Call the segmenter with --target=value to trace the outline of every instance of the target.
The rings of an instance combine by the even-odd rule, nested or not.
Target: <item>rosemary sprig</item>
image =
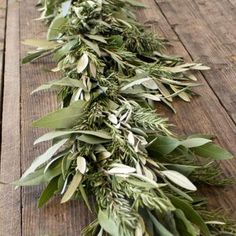
[[[189,73],[190,70],[204,70],[209,68],[197,63],[184,63],[181,58],[170,57],[160,53],[164,43],[151,33],[147,33],[143,27],[135,20],[134,6],[142,6],[132,0],[40,0],[39,4],[42,12],[41,18],[49,24],[47,40],[27,40],[23,43],[37,47],[36,51],[30,52],[22,61],[26,63],[51,54],[58,65],[52,71],[61,71],[62,78],[43,85],[33,92],[53,88],[58,89],[62,108],[34,122],[34,126],[53,129],[55,130],[42,136],[35,143],[52,140],[53,144],[47,151],[35,160],[19,181],[14,183],[19,186],[35,185],[43,183],[48,184],[38,202],[40,207],[44,204],[55,194],[62,194],[62,204],[73,198],[83,199],[90,210],[90,203],[87,196],[94,195],[97,217],[83,232],[84,235],[95,235],[134,236],[145,235],[175,236],[219,235],[221,230],[231,231],[226,227],[215,227],[215,223],[206,223],[196,209],[193,194],[197,188],[189,179],[210,182],[219,172],[212,172],[203,179],[205,163],[203,167],[197,161],[199,157],[215,160],[222,160],[232,158],[230,153],[216,145],[207,136],[193,136],[185,138],[177,138],[172,134],[167,119],[158,115],[154,108],[155,102],[163,102],[174,110],[171,103],[176,96],[186,101],[190,101],[192,87],[197,86],[194,76]]]

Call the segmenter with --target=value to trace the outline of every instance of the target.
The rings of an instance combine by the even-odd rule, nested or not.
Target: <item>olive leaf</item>
[[[88,55],[85,53],[84,53],[78,62],[77,67],[77,71],[78,73],[82,73],[86,68],[88,66],[89,60]]]
[[[30,167],[26,170],[22,176],[22,178],[23,178],[32,173],[40,166],[50,159],[68,140],[69,139],[64,139],[55,144],[51,147],[44,153],[35,159],[32,163]]]
[[[180,173],[176,171],[170,170],[164,170],[166,171],[161,171],[161,173],[165,175],[169,180],[181,187],[191,191],[196,191],[197,189],[196,187],[190,180]]]
[[[67,190],[63,196],[61,202],[62,203],[64,203],[70,200],[73,196],[77,190],[82,180],[82,174],[79,172],[77,172],[73,177],[73,178]]]

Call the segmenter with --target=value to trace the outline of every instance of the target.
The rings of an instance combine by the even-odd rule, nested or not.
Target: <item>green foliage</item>
[[[58,66],[51,71],[62,73],[62,79],[50,81],[33,92],[53,88],[58,89],[62,107],[57,110],[34,122],[34,126],[55,129],[36,140],[35,144],[52,140],[54,145],[35,160],[19,181],[14,182],[19,186],[24,186],[48,183],[38,202],[40,208],[55,194],[61,193],[63,203],[73,199],[83,199],[91,211],[88,196],[94,195],[98,218],[83,231],[83,235],[103,235],[108,234],[116,236],[169,235],[183,236],[218,235],[221,230],[212,224],[208,227],[201,216],[195,209],[193,193],[198,189],[191,180],[209,182],[218,176],[218,172],[213,172],[211,166],[212,160],[221,160],[233,158],[231,154],[213,143],[208,136],[193,136],[186,138],[178,138],[172,135],[167,119],[157,114],[154,108],[157,102],[162,102],[174,110],[171,102],[177,97],[189,103],[192,95],[191,88],[197,86],[195,77],[188,72],[192,70],[204,70],[209,68],[198,63],[184,63],[182,59],[162,54],[163,42],[151,33],[147,33],[143,27],[137,22],[133,13],[134,6],[143,8],[143,5],[131,0],[40,0],[42,17],[49,25],[47,40],[27,40],[23,43],[38,48],[23,59],[24,64],[51,53]],[[201,166],[197,160],[202,157],[206,163]]]

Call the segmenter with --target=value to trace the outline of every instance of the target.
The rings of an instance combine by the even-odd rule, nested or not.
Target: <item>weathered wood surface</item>
[[[14,0],[8,0],[8,17],[6,21],[8,26],[6,30],[6,35],[4,76],[3,77],[4,81],[2,121],[1,163],[0,176],[1,181],[10,182],[20,177],[21,169],[21,161],[20,148],[21,144],[20,137],[20,70],[19,57],[20,53],[19,49],[19,2]],[[15,190],[13,186],[9,185],[0,186],[0,231],[1,235],[21,235],[21,190],[19,189]]]
[[[178,126],[176,132],[189,134],[201,132],[215,134],[219,143],[236,154],[236,91],[236,0],[142,0],[149,8],[144,10],[140,10],[138,14],[140,21],[152,26],[152,30],[169,39],[171,45],[167,50],[169,54],[179,54],[189,61],[193,59],[201,61],[211,66],[212,70],[197,75],[203,86],[195,90],[202,96],[194,98],[191,104],[179,101],[174,103],[178,114],[173,114],[165,108],[161,107],[160,112],[171,117],[171,121]],[[54,67],[49,59],[44,59],[28,65],[20,66],[19,59],[23,57],[28,49],[20,44],[23,39],[44,37],[46,29],[43,24],[32,20],[39,15],[35,7],[35,2],[31,0],[18,1],[14,0],[8,0],[7,19],[7,26],[5,32],[5,14],[6,0],[0,0],[0,78],[4,78],[3,116],[1,152],[1,180],[9,182],[19,177],[21,172],[27,168],[35,157],[43,152],[47,148],[46,144],[33,147],[33,142],[35,138],[42,134],[42,130],[31,128],[31,121],[56,108],[56,99],[53,93],[40,93],[30,97],[30,92],[43,82],[55,79],[56,75],[45,72],[45,68]],[[59,236],[75,236],[80,235],[81,228],[93,219],[84,206],[76,202],[60,205],[57,199],[52,201],[44,209],[37,209],[37,199],[41,191],[41,187],[32,187],[15,190],[8,186],[2,186],[0,190],[0,236],[10,235],[15,236],[42,236],[46,235]],[[201,191],[210,198],[210,208],[222,207],[236,218],[236,204],[235,200],[236,186],[223,189],[205,188]],[[236,160],[221,164],[226,175],[236,175]],[[4,47],[4,36],[7,40]]]
[[[0,111],[1,113],[2,104],[1,99],[2,101],[2,93],[3,79],[4,61],[3,63],[4,58],[5,44],[5,36],[6,18],[6,0],[0,0]]]

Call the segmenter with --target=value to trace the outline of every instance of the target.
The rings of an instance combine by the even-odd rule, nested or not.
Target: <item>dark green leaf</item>
[[[86,102],[82,101],[77,101],[70,105],[69,107],[57,110],[57,111],[50,113],[42,118],[33,122],[33,125],[36,127],[51,128],[70,128],[77,123],[80,116],[81,118],[82,113],[83,113]]]
[[[229,152],[215,144],[209,143],[202,146],[190,149],[199,156],[209,158],[216,160],[224,160],[233,158],[233,155]]]
[[[173,204],[177,209],[181,209],[185,215],[187,219],[199,227],[203,236],[211,236],[211,234],[207,226],[200,215],[187,203],[180,199],[171,195],[168,195],[168,196]]]
[[[38,205],[39,209],[41,207],[53,197],[55,193],[58,189],[58,181],[59,177],[55,177],[57,178],[52,179],[47,186],[41,195],[38,201]]]

